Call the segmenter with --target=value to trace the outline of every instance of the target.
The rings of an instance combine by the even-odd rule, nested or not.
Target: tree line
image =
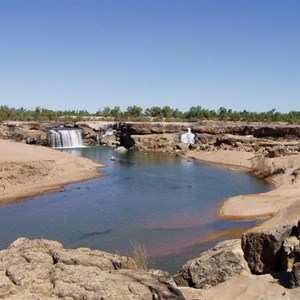
[[[279,112],[274,109],[264,112],[253,112],[245,110],[241,111],[236,111],[222,107],[217,110],[206,109],[199,106],[193,106],[187,111],[183,112],[177,109],[174,109],[169,106],[160,107],[156,106],[144,109],[136,105],[127,107],[124,111],[118,105],[112,108],[108,107],[103,108],[94,113],[91,113],[85,110],[52,110],[39,107],[32,109],[18,108],[14,108],[3,105],[0,108],[0,121],[75,121],[86,120],[95,118],[97,119],[123,121],[191,121],[215,120],[228,121],[263,122],[274,123],[282,122],[290,124],[300,124],[300,111],[291,111],[287,113],[283,113]]]

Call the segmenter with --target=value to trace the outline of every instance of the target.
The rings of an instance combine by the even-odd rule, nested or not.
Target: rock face
[[[282,247],[283,243],[287,237],[289,237],[292,231],[292,226],[279,226],[281,227],[266,229],[254,229],[247,232],[243,234],[242,239],[242,248],[244,252],[245,258],[248,264],[251,271],[256,274],[260,274],[269,273],[275,271],[279,271],[281,268],[281,263]]]
[[[152,299],[174,299],[183,300],[184,298],[179,290],[162,278],[143,271],[137,270],[135,262],[131,258],[110,254],[105,252],[83,248],[72,250],[64,249],[59,242],[44,240],[31,240],[20,238],[10,245],[9,249],[0,251],[0,298],[11,299],[81,299]]]
[[[83,121],[81,122],[61,124],[56,122],[41,123],[35,122],[5,122],[0,124],[0,138],[5,139],[10,139],[31,144],[48,145],[47,133],[49,129],[63,125],[80,129],[82,136],[85,145],[102,145],[115,147],[122,146],[141,151],[156,151],[165,152],[186,150],[180,143],[180,136],[190,128],[195,137],[195,143],[192,148],[204,151],[210,151],[216,149],[245,151],[255,153],[258,151],[269,157],[275,157],[292,154],[300,152],[300,144],[298,139],[300,136],[300,126],[281,125],[250,124],[227,122],[217,122],[207,121],[190,123],[184,122],[127,122],[105,121]],[[114,136],[105,136],[106,130],[115,130]]]
[[[219,283],[223,282],[244,271],[250,271],[244,258],[240,239],[235,239],[233,240],[225,241],[218,244],[213,248],[203,253],[198,257],[187,262],[179,272],[174,277],[176,283],[180,286],[188,286],[196,288],[207,288],[218,285]]]
[[[28,144],[44,145],[44,146],[48,145],[48,140],[46,131],[42,130],[40,123],[36,122],[7,122],[0,125],[0,139],[9,139],[18,142],[24,142]]]
[[[173,134],[152,134],[150,135],[132,135],[131,138],[133,140],[134,144],[134,149],[140,151],[159,151],[170,152],[176,149],[176,144],[180,143],[179,142],[179,135]]]

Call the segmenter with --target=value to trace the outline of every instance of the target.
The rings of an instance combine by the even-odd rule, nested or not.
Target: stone
[[[124,146],[120,146],[116,148],[115,151],[122,153],[124,153],[128,151]]]
[[[84,248],[80,248],[75,250],[69,249],[63,249],[52,251],[50,252],[55,263],[62,263],[65,265],[81,265],[87,267],[96,267],[101,270],[115,270],[125,268],[136,270],[137,267],[133,259],[128,257],[116,255],[109,253],[97,250],[92,251],[88,249]]]
[[[284,241],[282,249],[281,264],[281,269],[285,271],[291,271],[296,258],[295,247],[300,244],[300,243],[299,239],[295,236],[291,236],[287,238]]]
[[[98,300],[103,299],[110,300],[138,300],[142,299],[147,300],[184,300],[182,293],[170,279],[170,275],[158,270],[151,272],[138,270],[133,259],[97,250],[91,250],[87,248],[71,249],[64,249],[60,243],[41,239],[31,240],[24,238],[20,238],[10,245],[8,249],[0,251],[0,298],[14,300],[48,300],[52,299],[79,300],[85,299],[90,300]]]
[[[266,148],[267,152],[266,156],[270,158],[285,156],[287,153],[287,148],[283,146],[279,145],[272,147],[268,147]]]
[[[174,277],[174,279],[178,286],[187,286],[202,289],[206,289],[221,283],[232,278],[232,277],[245,271],[249,271],[247,264],[244,258],[240,239],[235,239],[231,240],[225,241],[219,243],[213,248],[203,252],[200,256],[185,263],[183,267]]]
[[[182,143],[180,143],[176,145],[177,150],[186,151],[190,150],[189,149],[189,145]]]
[[[103,145],[110,147],[115,147],[118,141],[117,142],[117,138],[116,135],[112,134],[114,135],[107,135],[100,138],[100,144]]]
[[[148,270],[148,274],[149,273],[160,281],[164,281],[174,286],[175,287],[177,286],[173,278],[168,272],[156,269],[152,269]]]
[[[172,152],[175,148],[176,150],[176,146],[179,142],[179,134],[150,134],[146,135],[131,135],[131,137],[133,141],[133,146],[134,150],[142,151],[167,152]]]
[[[291,272],[291,287],[293,288],[300,287],[300,262],[298,262],[294,264]]]
[[[185,299],[188,300],[203,300],[207,299],[202,295],[202,290],[188,287],[179,287],[179,289],[182,293]]]
[[[281,260],[282,246],[285,239],[290,236],[292,230],[292,226],[281,226],[274,228],[255,228],[246,232],[242,236],[242,249],[243,249],[245,258],[252,273],[257,274],[262,274],[269,273],[275,271],[280,271],[281,267]]]
[[[40,123],[36,122],[16,122],[10,121],[12,122],[5,122],[2,124],[0,124],[0,133],[1,137],[5,139],[9,139],[18,142],[23,142],[29,144],[35,144],[47,146],[48,144],[48,140],[46,131],[42,129]]]

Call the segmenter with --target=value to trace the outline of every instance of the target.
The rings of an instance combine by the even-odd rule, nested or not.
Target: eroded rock
[[[244,252],[245,258],[248,264],[251,271],[256,274],[260,274],[269,273],[273,271],[279,271],[281,268],[281,260],[282,246],[285,239],[290,236],[292,230],[292,226],[279,226],[279,227],[267,229],[265,228],[257,228],[249,231],[243,234],[242,239],[242,248]]]
[[[222,242],[218,244],[213,248],[204,252],[198,257],[187,262],[179,272],[173,277],[178,286],[188,286],[196,288],[203,288],[205,289],[216,285],[229,279],[238,274],[240,274],[244,271],[249,271],[246,261],[244,259],[244,255],[241,247],[241,243],[240,239],[235,239]]]
[[[298,262],[294,264],[292,269],[291,276],[291,287],[293,288],[300,287],[300,262]]]
[[[299,239],[295,236],[291,236],[287,238],[286,238],[283,244],[282,251],[281,262],[281,268],[282,270],[291,271],[293,266],[294,262],[298,260],[298,258],[295,251],[295,247],[300,244],[300,243]]]
[[[141,299],[150,300],[157,299],[184,300],[182,293],[167,280],[168,276],[157,271],[153,274],[138,270],[134,261],[130,258],[87,248],[71,249],[64,249],[59,242],[44,240],[31,240],[24,238],[20,238],[10,245],[7,250],[0,251],[0,298],[15,300],[29,300],[68,299],[72,300],[93,299],[121,300],[126,299]]]

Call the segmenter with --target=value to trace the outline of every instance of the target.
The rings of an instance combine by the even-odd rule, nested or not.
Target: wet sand
[[[269,179],[274,185],[274,189],[266,193],[243,195],[236,196],[225,200],[219,207],[216,213],[218,217],[226,219],[243,220],[268,219],[267,221],[260,224],[259,226],[265,226],[273,224],[284,224],[288,223],[293,224],[297,224],[300,214],[300,196],[300,171],[299,176],[295,175],[300,167],[300,154],[274,158],[266,158],[266,163],[275,169],[280,167],[285,172],[274,176]],[[251,159],[255,156],[251,153],[237,151],[219,150],[211,152],[195,152],[191,151],[187,153],[187,156],[203,161],[222,165],[229,168],[244,171],[250,171],[251,167]],[[288,215],[288,220],[284,217]]]

